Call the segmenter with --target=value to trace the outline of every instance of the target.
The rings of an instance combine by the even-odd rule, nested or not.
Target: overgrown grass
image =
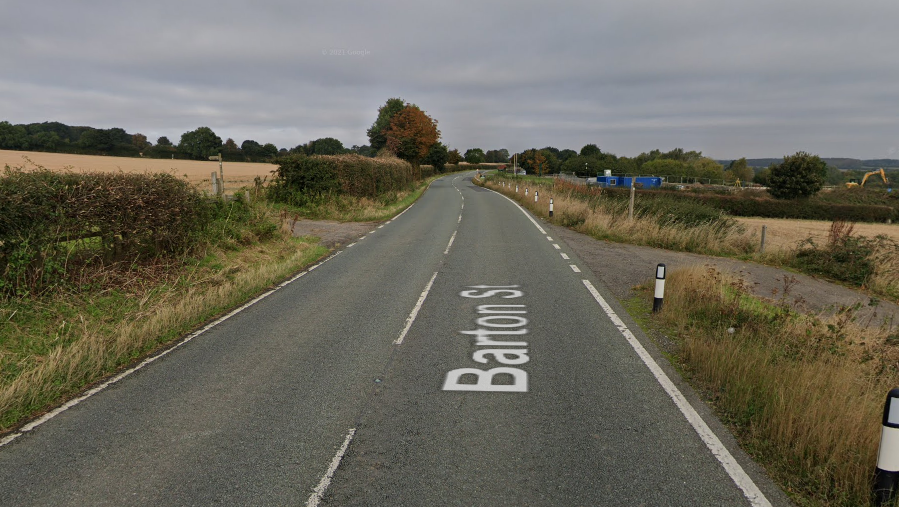
[[[747,234],[741,225],[718,210],[697,203],[675,202],[637,201],[633,220],[628,220],[628,200],[605,194],[599,189],[588,190],[583,187],[550,180],[524,181],[491,177],[481,183],[513,198],[536,214],[548,218],[550,198],[554,205],[554,222],[600,239],[644,245],[674,250],[721,255],[742,255],[753,251],[756,243],[753,234]],[[539,202],[534,202],[534,191],[539,191]]]
[[[55,404],[59,399],[71,396],[98,379],[111,374],[149,352],[170,342],[210,318],[246,300],[263,289],[308,265],[326,253],[316,240],[291,238],[285,233],[265,241],[236,247],[226,244],[208,248],[199,256],[144,264],[127,271],[100,270],[90,287],[82,289],[67,288],[40,297],[8,298],[0,304],[0,431],[10,429],[22,420]]]
[[[786,303],[790,291],[787,279],[779,301],[768,302],[755,298],[744,281],[726,276],[712,269],[697,267],[668,273],[664,311],[654,317],[654,322],[679,344],[677,356],[695,384],[711,397],[711,402],[751,454],[768,467],[769,471],[798,504],[813,506],[867,506],[879,441],[880,421],[885,394],[899,383],[899,332],[896,327],[875,330],[859,327],[853,321],[853,308],[844,308],[832,317],[809,316],[797,312]],[[643,287],[646,313],[652,297],[651,286]]]
[[[353,221],[382,221],[390,218],[406,208],[417,200],[433,181],[445,175],[440,174],[418,182],[409,190],[389,192],[375,198],[332,195],[298,207],[283,205],[277,205],[283,216],[295,219],[303,218],[320,220]]]

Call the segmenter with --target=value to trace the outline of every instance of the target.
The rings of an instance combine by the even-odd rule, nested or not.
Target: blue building
[[[638,188],[660,188],[662,184],[662,177],[641,177],[617,176],[605,175],[596,177],[596,183],[602,187],[607,187],[630,188],[632,179],[634,181],[634,186]]]

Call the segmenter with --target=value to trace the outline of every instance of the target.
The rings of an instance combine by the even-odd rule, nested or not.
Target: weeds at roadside
[[[714,269],[699,267],[669,272],[666,285],[666,306],[653,318],[654,324],[677,341],[677,360],[701,390],[712,394],[712,402],[725,421],[732,425],[745,448],[769,466],[769,471],[801,505],[853,506],[867,504],[873,467],[876,461],[883,396],[899,382],[899,345],[895,328],[868,329],[855,324],[856,307],[843,308],[831,317],[803,314],[794,302],[789,302],[793,280],[786,276],[783,288],[772,301],[755,298],[744,281],[721,274]],[[651,288],[643,287],[643,300],[651,298]]]

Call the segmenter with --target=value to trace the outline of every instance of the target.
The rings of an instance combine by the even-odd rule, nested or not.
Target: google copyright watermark
[[[324,56],[338,56],[359,57],[363,57],[371,55],[371,51],[366,49],[353,49],[333,48],[331,49],[322,49],[321,54]]]

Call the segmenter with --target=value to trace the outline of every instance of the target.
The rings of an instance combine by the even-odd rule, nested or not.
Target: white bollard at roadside
[[[895,497],[899,483],[899,388],[893,388],[888,394],[883,413],[881,438],[874,478],[873,493],[875,505],[880,506],[890,504]]]
[[[553,217],[553,198],[550,199],[549,210],[549,217]]]
[[[651,312],[656,313],[661,311],[663,304],[666,269],[665,264],[657,264],[656,279],[653,308]]]

